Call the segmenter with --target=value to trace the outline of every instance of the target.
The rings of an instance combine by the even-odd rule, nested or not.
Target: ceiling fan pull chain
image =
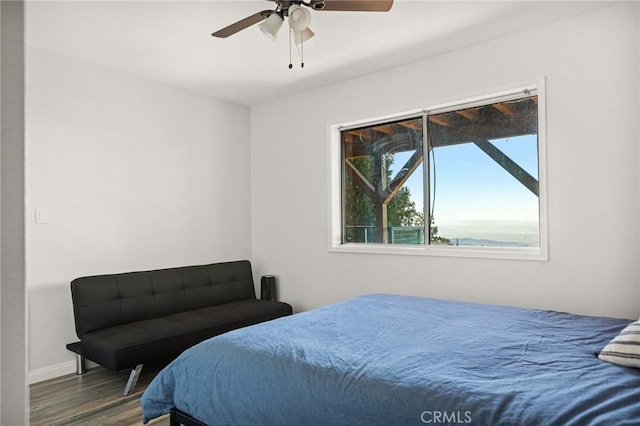
[[[300,34],[301,44],[300,42],[301,48],[301,68],[304,68],[304,46],[303,33],[301,30]]]
[[[289,40],[289,69],[291,69],[293,68],[292,61],[291,44],[291,33],[288,38]]]

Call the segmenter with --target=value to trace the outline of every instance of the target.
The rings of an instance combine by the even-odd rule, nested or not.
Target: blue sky
[[[436,220],[436,224],[455,221],[538,221],[538,198],[488,156],[472,143],[435,148],[435,180],[436,184],[434,216]],[[534,177],[538,178],[537,140],[535,135],[524,136],[492,141],[494,145],[502,151]],[[423,168],[421,165],[406,182],[418,210],[423,208]],[[412,153],[396,153],[393,168],[401,168]]]

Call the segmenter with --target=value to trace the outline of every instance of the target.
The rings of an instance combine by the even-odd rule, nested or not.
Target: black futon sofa
[[[173,358],[196,343],[231,330],[292,314],[292,308],[289,304],[272,300],[261,300],[256,298],[250,261],[230,262],[77,278],[71,282],[71,290],[76,330],[80,341],[66,346],[78,355],[78,373],[84,372],[84,362],[85,358],[114,371],[132,368],[124,393],[125,397],[133,390],[144,363]]]

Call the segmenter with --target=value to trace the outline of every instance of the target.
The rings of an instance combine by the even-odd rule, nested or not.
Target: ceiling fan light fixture
[[[277,38],[278,33],[283,23],[283,18],[277,13],[272,13],[268,18],[259,25],[260,30],[269,38],[275,41]]]
[[[309,27],[308,27],[301,31],[295,31],[291,30],[292,35],[295,43],[299,45],[308,40],[312,38],[315,34]]]
[[[301,32],[308,28],[311,20],[311,15],[309,11],[298,4],[294,4],[288,8],[288,19],[289,25],[292,30],[296,32]]]

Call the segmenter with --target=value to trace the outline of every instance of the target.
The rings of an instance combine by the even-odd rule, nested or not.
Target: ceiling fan
[[[310,21],[310,14],[308,10],[304,9],[301,5],[305,6],[314,10],[323,11],[358,11],[385,12],[390,10],[393,4],[393,0],[310,0],[306,2],[302,0],[267,0],[276,2],[276,10],[265,10],[258,12],[213,33],[212,36],[222,38],[228,37],[257,23],[272,17],[274,23],[279,18],[280,22],[284,21],[285,16],[289,17],[289,23],[294,31],[307,29]]]
[[[225,27],[213,33],[212,36],[220,38],[226,38],[257,23],[261,22],[260,27],[261,31],[271,39],[276,40],[277,35],[286,17],[287,17],[292,37],[298,46],[315,35],[309,27],[311,16],[309,9],[320,11],[342,11],[365,12],[386,12],[390,10],[393,4],[393,0],[307,0],[268,0],[276,3],[276,8],[272,10],[263,10]],[[292,68],[291,62],[288,68]]]

